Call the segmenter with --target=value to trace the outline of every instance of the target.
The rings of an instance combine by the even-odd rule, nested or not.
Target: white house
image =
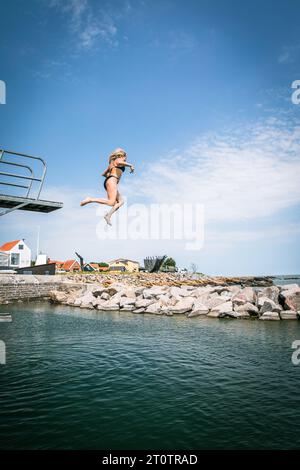
[[[17,268],[29,266],[31,265],[31,251],[29,247],[25,244],[24,240],[20,239],[21,240],[17,240],[5,243],[0,247],[0,252],[2,252],[2,257],[3,259],[5,256],[5,254],[10,256],[8,258],[8,263],[11,268]]]
[[[35,266],[40,265],[47,264],[48,256],[45,254],[40,253],[40,255],[39,253],[35,262]]]

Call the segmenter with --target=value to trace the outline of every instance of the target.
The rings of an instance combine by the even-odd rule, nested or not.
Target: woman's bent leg
[[[111,177],[111,179],[107,181],[107,186],[106,184],[107,190],[107,194],[108,198],[107,199],[103,198],[96,198],[88,197],[81,201],[80,205],[83,206],[90,203],[96,203],[103,204],[111,206],[114,206],[116,202],[117,196],[117,184]]]
[[[108,225],[111,225],[110,219],[111,219],[112,214],[120,208],[124,203],[124,201],[122,197],[118,191],[117,193],[116,204],[114,204],[114,205],[110,211],[106,214],[105,215],[104,217]]]

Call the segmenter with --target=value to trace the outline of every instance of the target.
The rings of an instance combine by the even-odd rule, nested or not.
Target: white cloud
[[[205,205],[206,221],[237,221],[267,217],[277,212],[300,202],[300,126],[285,120],[274,118],[242,128],[229,129],[221,135],[213,134],[203,136],[197,139],[183,152],[155,161],[141,176],[137,176],[129,193],[146,197],[160,203],[167,202],[198,202]]]
[[[90,50],[99,43],[103,42],[115,46],[119,44],[116,38],[118,29],[115,23],[115,18],[120,18],[120,13],[113,15],[98,5],[95,9],[89,0],[52,0],[49,6],[56,9],[58,11],[65,17],[70,31],[79,49],[84,50]],[[128,9],[126,5],[126,12]]]

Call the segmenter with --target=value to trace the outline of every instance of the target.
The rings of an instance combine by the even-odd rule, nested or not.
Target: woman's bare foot
[[[88,197],[86,198],[80,202],[80,206],[83,206],[91,202],[91,199],[92,198]]]
[[[111,221],[110,223],[110,218],[108,214],[108,213],[104,215],[104,218],[108,225],[112,226]]]

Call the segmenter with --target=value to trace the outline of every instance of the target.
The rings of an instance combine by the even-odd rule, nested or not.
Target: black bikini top
[[[125,170],[125,166],[119,167],[120,166],[117,166],[113,168],[117,168],[120,169],[123,173]],[[119,177],[115,175],[112,175],[111,173],[112,169],[107,176],[107,177],[114,176],[119,179]]]

